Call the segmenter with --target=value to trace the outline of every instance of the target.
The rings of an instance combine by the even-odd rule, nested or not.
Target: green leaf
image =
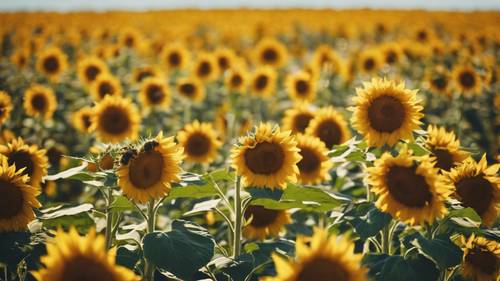
[[[412,153],[416,156],[420,156],[427,155],[429,154],[429,151],[425,148],[419,144],[414,142],[412,142],[407,144],[408,148],[414,152]]]
[[[215,189],[213,181],[211,181],[207,175],[205,179],[200,176],[196,174],[190,173],[183,173],[181,176],[181,182],[173,185],[167,198],[168,199],[185,198],[189,198],[198,199],[213,196],[217,194],[217,190]]]
[[[228,181],[232,181],[235,179],[235,175],[234,172],[231,172],[226,169],[220,169],[211,172],[206,175],[203,176],[204,179],[208,179],[210,178],[214,180],[215,181],[221,181],[223,180]]]
[[[201,202],[195,204],[192,209],[184,214],[184,216],[188,216],[200,213],[201,212],[206,212],[215,209],[221,200],[222,199],[212,199],[214,200],[209,200]]]
[[[161,269],[172,273],[183,280],[192,280],[195,273],[212,259],[214,252],[215,242],[206,229],[192,222],[180,220],[175,220],[172,224],[172,230],[168,232],[156,232],[147,234],[143,239],[143,248],[146,259],[153,263]]]
[[[357,234],[364,240],[370,237],[377,235],[381,229],[387,225],[391,221],[391,217],[389,214],[382,212],[372,203],[366,202],[360,203],[352,204],[351,208],[346,211],[342,217],[342,220],[347,222],[353,226]]]
[[[420,235],[412,241],[412,245],[416,246],[419,252],[435,262],[440,268],[444,269],[458,265],[462,261],[463,253],[461,249],[446,236],[442,235],[438,236],[431,240],[427,239]]]
[[[16,266],[22,259],[25,255],[22,248],[26,245],[30,243],[30,239],[31,233],[28,231],[22,231],[18,232],[0,232],[0,263],[7,264],[11,266]]]
[[[88,213],[93,209],[93,204],[84,204],[72,207],[64,208],[63,205],[51,208],[45,209],[40,211],[41,215],[38,217],[42,222],[45,227],[49,228],[53,228],[62,227],[68,230],[71,226],[75,226],[78,231],[82,232],[86,232],[90,227],[94,225],[94,222]]]
[[[399,281],[403,280],[408,281],[419,281],[423,280],[430,281],[434,281],[438,280],[439,272],[432,262],[420,255],[411,256],[405,259],[401,256],[390,256],[386,254],[366,254],[363,258],[362,263],[369,269],[368,274],[375,281]]]
[[[121,212],[125,211],[134,210],[134,205],[130,202],[129,198],[128,200],[125,196],[116,196],[110,206],[111,210],[117,212]]]
[[[87,173],[82,171],[88,166],[88,162],[83,162],[82,165],[68,169],[54,175],[48,175],[43,178],[44,181],[54,181],[60,179],[74,179],[84,181],[91,180],[95,179],[92,176]]]

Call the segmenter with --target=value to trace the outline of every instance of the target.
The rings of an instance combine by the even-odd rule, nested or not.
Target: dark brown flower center
[[[245,211],[244,216],[246,220],[252,219],[250,225],[257,228],[262,227],[266,227],[270,225],[275,221],[278,216],[280,211],[277,210],[267,209],[261,206],[255,205],[250,205]]]
[[[372,58],[368,58],[366,59],[365,59],[363,64],[364,70],[369,71],[373,70],[375,67],[375,60]]]
[[[258,75],[260,76],[256,77],[254,84],[255,84],[255,88],[260,91],[261,90],[265,89],[268,83],[269,79],[266,75]]]
[[[8,164],[11,165],[15,164],[16,168],[16,170],[21,170],[19,169],[25,168],[22,173],[22,175],[27,175],[31,177],[32,177],[35,169],[35,163],[33,162],[31,154],[29,152],[20,150],[22,151],[16,151],[12,152],[7,155],[8,159]]]
[[[194,95],[195,94],[196,88],[193,84],[189,83],[185,83],[181,85],[180,86],[180,92],[184,95],[190,97]]]
[[[126,132],[129,128],[131,121],[127,113],[122,108],[115,106],[108,106],[103,112],[99,119],[99,123],[105,132],[114,135],[118,135]]]
[[[158,151],[152,150],[153,151],[142,152],[134,158],[130,160],[129,165],[129,178],[131,182],[136,188],[145,189],[149,188],[157,183],[161,180],[164,163],[163,157]]]
[[[476,80],[474,74],[469,71],[463,71],[459,76],[460,83],[464,88],[469,89],[474,87],[476,82]]]
[[[135,39],[131,36],[127,36],[125,39],[125,45],[128,47],[133,47],[135,44]]]
[[[39,94],[35,94],[31,99],[31,104],[34,109],[39,112],[43,112],[46,110],[47,104],[48,103],[44,94],[38,93]]]
[[[43,62],[43,66],[46,72],[47,71],[49,73],[55,73],[59,70],[60,66],[58,58],[54,56],[47,56]]]
[[[88,129],[91,125],[92,124],[91,120],[91,116],[87,114],[83,114],[81,118],[82,118],[82,122],[85,129]]]
[[[417,33],[417,40],[421,42],[423,42],[427,41],[428,37],[428,35],[426,31],[422,30]]]
[[[231,85],[234,87],[238,87],[242,84],[243,80],[241,76],[241,75],[238,74],[234,74],[231,78]]]
[[[97,76],[101,71],[98,67],[94,65],[91,65],[87,67],[85,71],[85,75],[88,81],[94,81]]]
[[[200,77],[205,77],[211,74],[212,70],[212,66],[209,62],[205,61],[203,61],[198,65],[198,69],[197,72]]]
[[[211,141],[210,140],[205,134],[201,133],[192,133],[194,134],[190,135],[187,141],[186,146],[186,152],[190,155],[192,155],[198,157],[206,155],[210,150],[211,145]]]
[[[273,63],[277,61],[278,59],[278,54],[276,50],[272,48],[268,48],[264,50],[262,54],[262,59],[263,57],[264,62],[269,63]]]
[[[153,73],[151,71],[143,70],[139,72],[137,76],[137,82],[141,82],[146,78],[153,76]]]
[[[82,256],[84,255],[79,255],[73,257],[61,264],[62,270],[60,280],[71,281],[118,281],[114,273],[110,269],[112,268],[106,266],[99,261],[92,257]]]
[[[336,145],[340,144],[342,137],[342,132],[340,126],[333,120],[323,120],[317,127],[314,133],[326,146],[327,148],[331,148],[335,145]]]
[[[478,247],[473,248],[466,256],[465,261],[471,264],[475,268],[488,275],[492,275],[498,272],[500,266],[500,262],[498,258],[495,254],[490,251]]]
[[[224,56],[220,56],[218,59],[218,64],[221,70],[225,70],[229,68],[229,62],[228,58]]]
[[[386,54],[386,63],[388,64],[392,64],[397,62],[398,57],[396,52],[392,50],[389,50]]]
[[[114,93],[114,87],[107,81],[103,81],[99,84],[98,91],[99,95],[101,99],[105,97],[107,95],[113,95]]]
[[[431,82],[436,89],[440,90],[444,90],[447,86],[448,82],[446,78],[443,76],[438,76],[431,80]]]
[[[317,171],[321,164],[320,158],[318,156],[315,151],[309,148],[301,147],[300,148],[300,154],[302,158],[298,163],[297,165],[301,173],[311,173]]]
[[[432,193],[430,192],[430,188],[423,176],[416,174],[416,167],[405,167],[396,165],[389,168],[386,177],[386,183],[390,194],[395,200],[404,205],[411,208],[421,208],[431,203],[432,197]]]
[[[154,104],[158,104],[162,102],[165,96],[165,95],[162,88],[158,85],[149,85],[146,92],[149,101]]]
[[[61,159],[62,159],[63,155],[63,152],[57,148],[55,147],[51,147],[51,148],[47,150],[47,156],[50,164],[54,167],[58,167]]]
[[[448,171],[455,166],[454,163],[453,156],[447,149],[443,149],[435,148],[437,149],[432,149],[432,153],[436,158],[436,167],[437,167],[443,170]]]
[[[245,162],[246,166],[255,174],[262,174],[269,175],[274,173],[281,169],[284,162],[285,155],[282,148],[279,144],[275,143],[265,142],[261,142],[263,143],[258,143],[255,147],[247,149],[244,154]]]
[[[9,219],[15,216],[21,212],[23,207],[24,200],[22,191],[15,185],[7,181],[2,179],[0,182],[0,219]]]
[[[309,124],[313,117],[313,115],[309,113],[300,113],[295,116],[293,120],[294,125],[293,126],[294,128],[297,132],[304,133]]]
[[[309,89],[309,85],[308,81],[304,80],[297,80],[295,84],[295,88],[296,92],[300,95],[304,95],[308,94]]]
[[[168,59],[169,64],[174,67],[178,67],[181,63],[181,58],[180,54],[176,52],[173,52],[169,54]]]
[[[481,216],[487,212],[491,205],[493,198],[493,193],[494,189],[491,183],[481,175],[477,175],[479,176],[464,178],[457,182],[456,186],[456,190],[464,207],[471,207]]]
[[[400,128],[405,120],[406,115],[404,106],[399,100],[394,97],[387,95],[382,95],[373,100],[371,104],[368,109],[368,116],[371,127],[380,132],[385,132],[390,133]]]
[[[347,281],[351,279],[348,271],[338,262],[327,257],[317,256],[312,259],[305,262],[297,276],[295,280],[296,281]]]

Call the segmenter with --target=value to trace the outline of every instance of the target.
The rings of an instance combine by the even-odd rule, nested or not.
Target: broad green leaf
[[[76,227],[80,232],[86,232],[88,228],[94,225],[94,222],[88,213],[93,209],[93,204],[85,204],[79,205],[77,206],[64,208],[64,206],[59,206],[52,208],[45,209],[40,211],[41,215],[38,217],[42,222],[44,226],[48,228],[53,228],[62,227],[66,229],[72,226]]]
[[[184,214],[184,216],[188,216],[200,213],[201,212],[206,212],[215,209],[221,200],[222,199],[212,199],[214,200],[209,200],[201,202],[195,204],[192,209]]]
[[[381,229],[385,226],[391,221],[391,217],[389,214],[382,212],[372,203],[366,202],[354,204],[342,215],[342,220],[347,222],[353,226],[357,234],[364,240],[370,237],[377,235]]]
[[[133,204],[131,203],[129,199],[128,199],[124,196],[118,196],[116,197],[115,197],[111,205],[110,206],[111,210],[117,212],[121,212],[125,211],[134,210],[135,208]]]
[[[419,144],[414,142],[412,142],[407,144],[408,148],[414,152],[412,153],[416,156],[420,156],[427,155],[429,154],[429,151],[425,148]]]
[[[444,235],[436,237],[431,240],[420,235],[412,241],[412,244],[417,247],[418,251],[423,255],[434,261],[440,268],[445,269],[459,264],[462,260],[463,253],[461,249],[454,243],[450,240],[448,236],[444,236]]]
[[[420,255],[417,255],[405,258],[401,256],[390,256],[386,254],[366,254],[363,258],[362,262],[369,270],[369,276],[375,281],[399,281],[403,280],[408,281],[419,281],[423,280],[430,281],[437,281],[439,276],[439,272],[432,262]]]
[[[63,171],[57,174],[53,175],[48,175],[43,178],[44,181],[54,181],[60,179],[73,179],[85,181],[94,179],[92,176],[87,173],[82,171],[88,166],[88,162],[83,162],[80,166],[74,167]]]

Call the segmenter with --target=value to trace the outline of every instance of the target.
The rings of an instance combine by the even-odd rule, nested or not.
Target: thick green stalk
[[[113,218],[113,214],[111,210],[111,205],[113,201],[113,194],[112,196],[113,189],[109,186],[108,191],[106,209],[106,221],[105,238],[105,242],[106,250],[108,250],[111,248],[113,240],[112,224]]]
[[[155,220],[156,216],[155,203],[154,199],[152,199],[148,202],[147,209],[147,233],[150,233],[154,232],[155,228]],[[148,281],[154,281],[154,274],[155,268],[154,264],[146,260],[145,269],[145,280]]]
[[[240,176],[236,176],[235,187],[235,221],[234,225],[233,246],[233,257],[236,257],[240,255],[241,251],[241,236],[242,224],[242,220],[243,214],[242,216],[241,194],[241,178]]]

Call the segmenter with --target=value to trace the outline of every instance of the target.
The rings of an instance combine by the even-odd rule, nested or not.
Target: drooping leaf
[[[435,237],[432,239],[428,239],[422,236],[423,235],[418,235],[417,238],[412,241],[412,244],[417,247],[417,248],[422,255],[424,255],[435,262],[439,267],[443,269],[451,267],[457,265],[461,262],[463,254],[462,250],[454,243],[449,239],[449,236],[445,236],[443,235]]]
[[[89,203],[71,207],[58,206],[53,208],[44,209],[39,212],[42,214],[38,217],[42,222],[45,227],[54,229],[52,228],[62,227],[67,229],[71,226],[75,227],[82,232],[86,232],[90,227],[94,225],[94,222],[88,213],[93,209],[93,205]]]

